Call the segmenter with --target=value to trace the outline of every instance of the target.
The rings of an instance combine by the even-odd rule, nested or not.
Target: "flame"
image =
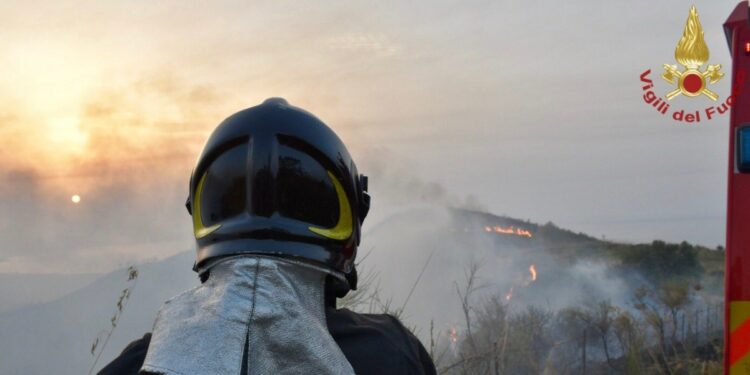
[[[508,234],[514,234],[514,230],[513,227],[505,228],[504,228],[500,226],[495,226],[495,232],[499,233]]]
[[[686,22],[683,34],[676,47],[675,52],[675,59],[684,66],[689,69],[696,69],[707,62],[709,58],[709,50],[704,38],[704,33],[698,15],[696,7],[693,5],[690,10],[688,18]]]
[[[516,232],[517,235],[525,237],[531,238],[532,236],[531,232],[527,230],[517,229]]]
[[[455,327],[451,327],[449,333],[449,338],[451,342],[452,343],[456,343],[458,339],[458,335],[457,330]]]
[[[514,228],[513,226],[505,227],[498,225],[493,226],[485,226],[484,231],[489,233],[494,232],[500,234],[514,235],[522,237],[532,238],[533,236],[530,231],[519,228]]]
[[[508,292],[506,293],[505,298],[506,301],[510,301],[514,296],[514,291],[516,287],[522,288],[526,288],[533,282],[537,280],[538,273],[534,264],[531,264],[528,269],[530,275],[530,279],[526,278],[522,276],[517,279],[511,286]]]

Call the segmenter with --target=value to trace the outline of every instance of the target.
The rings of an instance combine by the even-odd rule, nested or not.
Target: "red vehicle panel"
[[[750,26],[748,1],[742,1],[734,10],[724,25],[726,35],[733,60],[732,75],[732,108],[730,118],[728,178],[727,224],[725,286],[725,342],[724,371],[728,374],[750,374],[750,93],[747,87],[746,73],[750,70]]]

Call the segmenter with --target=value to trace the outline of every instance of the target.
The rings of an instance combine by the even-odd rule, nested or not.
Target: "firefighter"
[[[332,130],[313,115],[278,98],[270,98],[260,105],[238,112],[222,122],[209,138],[191,176],[187,210],[192,215],[193,229],[197,244],[197,257],[194,267],[202,284],[166,301],[157,315],[153,331],[128,346],[121,355],[103,369],[103,374],[435,374],[434,365],[420,342],[394,317],[383,314],[360,314],[344,309],[336,309],[335,301],[357,287],[357,275],[354,263],[361,236],[361,226],[370,206],[366,177],[359,174],[345,146]]]

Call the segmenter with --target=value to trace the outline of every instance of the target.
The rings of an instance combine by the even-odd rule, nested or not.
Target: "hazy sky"
[[[70,1],[0,2],[0,133],[4,142],[0,150],[0,272],[100,272],[137,260],[168,255],[192,247],[190,220],[183,206],[191,167],[210,131],[226,116],[276,95],[317,114],[344,139],[363,172],[370,174],[374,206],[370,226],[406,201],[472,205],[491,212],[544,223],[550,221],[573,230],[624,241],[686,240],[714,247],[724,242],[728,117],[695,125],[676,124],[643,103],[639,74],[650,67],[660,95],[671,89],[659,77],[662,63],[676,64],[673,56],[691,1],[630,1],[608,2],[586,0],[573,2],[526,1],[428,2],[379,1],[373,2],[226,1],[222,2]],[[721,63],[728,74],[732,63],[721,27],[736,1],[696,1],[713,63]],[[702,108],[712,104],[707,98],[676,98],[672,107]],[[729,85],[729,73],[714,89],[725,98]],[[79,204],[70,201],[73,194],[82,196]]]

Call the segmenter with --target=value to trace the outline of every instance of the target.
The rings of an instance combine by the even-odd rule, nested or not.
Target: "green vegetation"
[[[722,369],[721,317],[723,312],[723,304],[710,304],[700,296],[700,291],[675,279],[663,282],[656,288],[643,287],[636,289],[631,306],[616,306],[607,300],[591,302],[582,306],[573,306],[556,311],[535,306],[527,306],[519,312],[499,296],[472,302],[476,271],[473,267],[456,303],[462,303],[465,314],[465,326],[453,334],[430,331],[430,352],[441,374],[720,374]],[[671,253],[685,255],[686,246],[676,245],[677,251]]]
[[[652,283],[657,284],[671,280],[681,280],[686,281],[700,278],[706,271],[699,258],[699,253],[708,254],[712,250],[696,247],[686,242],[678,244],[671,244],[661,241],[654,241],[650,244],[625,245],[621,244],[609,244],[607,251],[612,258],[618,260],[623,267],[637,270]],[[705,254],[704,259],[709,257]]]
[[[561,228],[550,222],[540,225],[526,221],[463,210],[454,210],[455,220],[449,227],[452,231],[436,230],[434,236],[460,249],[482,246],[510,266],[504,271],[518,269],[521,275],[502,275],[495,269],[480,269],[475,263],[466,267],[466,280],[455,280],[456,289],[452,296],[436,302],[436,308],[452,303],[464,312],[459,320],[450,322],[450,329],[437,329],[431,323],[428,337],[424,341],[441,374],[720,374],[722,369],[723,343],[723,301],[724,249],[720,246],[714,249],[685,242],[673,243],[658,240],[650,243],[630,244],[604,240]],[[376,280],[369,279],[367,283],[376,287],[366,287],[349,298],[369,312],[389,311],[398,314],[404,311],[404,305],[395,307],[380,298]],[[504,234],[486,228],[517,228],[533,233],[532,238]],[[541,276],[532,280],[522,272],[534,263]],[[517,286],[515,296],[507,292],[506,284]],[[563,296],[552,303],[545,302],[550,297]],[[492,279],[491,287],[485,288],[484,282]]]

